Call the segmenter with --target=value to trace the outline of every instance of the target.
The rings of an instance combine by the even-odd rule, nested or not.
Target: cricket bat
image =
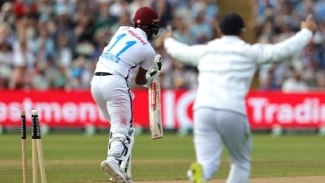
[[[161,94],[160,85],[159,81],[155,80],[157,81],[153,81],[150,85],[148,93],[149,95],[149,110],[150,128],[151,138],[152,140],[156,139],[163,138],[163,132],[161,114]]]

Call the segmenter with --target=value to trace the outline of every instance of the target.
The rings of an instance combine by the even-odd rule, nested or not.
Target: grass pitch
[[[275,138],[268,135],[253,135],[252,173],[251,177],[289,177],[312,176],[325,176],[325,138],[321,138],[315,135],[299,135],[283,136]],[[81,183],[108,182],[109,177],[104,174],[99,165],[106,157],[108,139],[108,135],[103,135],[87,136],[79,134],[50,134],[42,137],[43,151],[48,183]],[[186,172],[191,162],[195,160],[192,136],[183,137],[179,137],[175,135],[166,134],[163,139],[151,140],[149,133],[136,137],[135,145],[133,152],[132,172],[135,181],[144,181],[149,182],[155,180],[168,180],[165,182],[173,182],[170,180],[186,180]],[[0,136],[0,183],[22,183],[21,151],[21,143],[20,134],[6,134]],[[216,176],[217,179],[226,178],[229,170],[228,156],[225,149],[222,158],[222,163]],[[27,139],[28,173],[29,182],[32,182],[31,150],[31,139],[29,135]]]

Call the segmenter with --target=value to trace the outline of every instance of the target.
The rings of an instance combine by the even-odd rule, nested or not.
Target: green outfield
[[[325,176],[325,139],[314,135],[299,135],[283,136],[275,138],[268,135],[253,135],[252,173],[252,177],[283,177],[290,176],[294,177],[305,176]],[[108,182],[108,178],[101,169],[99,165],[106,157],[108,135],[103,135],[87,136],[79,134],[50,134],[43,137],[42,142],[48,183],[79,183]],[[192,136],[180,137],[167,133],[163,139],[155,140],[151,140],[149,134],[145,134],[136,137],[135,146],[133,152],[133,176],[135,181],[140,181],[145,180],[149,182],[153,180],[185,180],[188,166],[195,158],[192,141]],[[22,183],[21,155],[21,143],[20,134],[6,134],[0,136],[0,183]],[[226,151],[224,151],[222,164],[216,178],[225,178],[228,172],[229,165]],[[27,144],[29,161],[28,170],[29,182],[31,182],[32,173],[31,164],[31,140],[29,135]]]

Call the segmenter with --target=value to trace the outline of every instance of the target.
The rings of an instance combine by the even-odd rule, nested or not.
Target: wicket
[[[38,114],[36,110],[32,110],[32,123],[31,127],[32,135],[32,161],[33,179],[33,183],[37,183],[38,181],[37,170],[37,156],[38,154],[39,167],[40,165],[41,179],[42,183],[46,183],[46,176],[44,163],[42,146],[41,137],[40,126],[38,118]],[[23,109],[21,112],[21,128],[22,148],[22,157],[23,177],[23,183],[27,183],[27,173],[26,142],[26,119],[25,112]]]
[[[21,111],[21,137],[22,141],[21,139],[22,145],[22,162],[23,168],[22,166],[23,170],[23,183],[27,183],[28,182],[27,175],[27,165],[26,148],[26,122],[25,111]]]

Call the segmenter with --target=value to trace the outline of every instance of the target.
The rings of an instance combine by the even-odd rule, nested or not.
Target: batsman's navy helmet
[[[243,20],[241,16],[235,13],[230,13],[226,15],[225,15],[220,22],[219,27],[221,31],[224,35],[239,35],[240,33],[245,31],[245,25]]]
[[[160,23],[159,20],[158,13],[153,8],[149,7],[143,7],[137,10],[133,19],[133,27],[137,28],[138,27],[146,31],[150,31],[152,33],[148,39],[148,40],[152,41],[158,38],[160,33],[159,24]]]

